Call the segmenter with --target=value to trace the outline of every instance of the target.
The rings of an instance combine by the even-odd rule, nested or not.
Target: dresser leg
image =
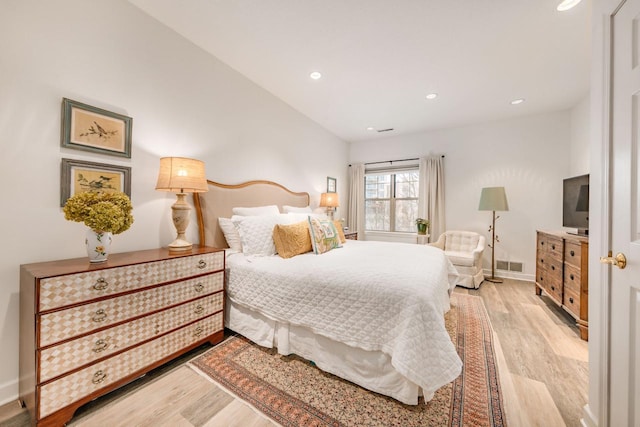
[[[535,291],[536,295],[541,296],[542,294],[542,288],[540,287],[536,284],[535,287]]]

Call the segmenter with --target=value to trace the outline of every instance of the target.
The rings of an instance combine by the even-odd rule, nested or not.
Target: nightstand
[[[428,244],[429,244],[429,239],[430,235],[429,234],[423,235],[418,234],[417,237],[417,244],[423,244],[421,245]]]
[[[345,232],[344,235],[345,235],[345,239],[350,240],[358,240],[358,233],[356,232]]]

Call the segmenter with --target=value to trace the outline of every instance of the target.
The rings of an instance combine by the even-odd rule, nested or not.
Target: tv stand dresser
[[[588,340],[588,237],[561,232],[537,231],[536,268],[536,295],[541,295],[543,291],[557,304],[575,319],[582,339]]]
[[[20,400],[29,410],[34,426],[61,426],[68,422],[80,406],[125,384],[178,356],[206,342],[217,343],[223,339],[224,271],[225,259],[223,250],[196,246],[190,251],[175,253],[160,249],[111,254],[107,262],[92,264],[85,258],[22,265],[20,272]]]

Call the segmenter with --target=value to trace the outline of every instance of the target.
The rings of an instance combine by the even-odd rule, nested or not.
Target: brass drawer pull
[[[102,309],[100,309],[96,311],[94,316],[92,318],[93,321],[96,322],[100,322],[104,321],[107,317],[107,313]]]
[[[197,267],[200,269],[202,269],[206,268],[207,264],[204,260],[200,260],[198,263]]]
[[[109,343],[102,339],[100,339],[95,342],[95,347],[91,350],[96,353],[99,353],[107,349],[109,345]]]
[[[199,337],[204,331],[202,327],[200,326],[199,326],[194,330],[193,335],[195,337]]]
[[[199,315],[200,314],[204,312],[204,307],[201,305],[199,305],[195,308],[194,313]]]
[[[98,370],[98,371],[94,373],[92,381],[93,384],[99,384],[103,382],[106,378],[107,376],[108,375],[101,370]]]
[[[204,285],[201,283],[196,283],[194,286],[195,291],[198,292],[202,292],[203,288],[204,290]]]
[[[109,285],[109,283],[103,278],[99,278],[93,286],[94,290],[102,290],[106,289]]]

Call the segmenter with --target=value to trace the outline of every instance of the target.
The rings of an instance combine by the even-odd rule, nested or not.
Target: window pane
[[[417,218],[418,206],[418,200],[396,200],[395,225],[395,231],[402,232],[415,232],[416,230],[415,219]]]
[[[396,180],[396,191],[395,198],[418,198],[419,171],[410,171],[408,172],[403,172],[395,174]]]
[[[381,198],[386,199],[390,198],[391,192],[391,175],[367,175],[365,178],[365,199],[370,199]]]
[[[390,200],[365,200],[365,229],[373,231],[390,231]]]

